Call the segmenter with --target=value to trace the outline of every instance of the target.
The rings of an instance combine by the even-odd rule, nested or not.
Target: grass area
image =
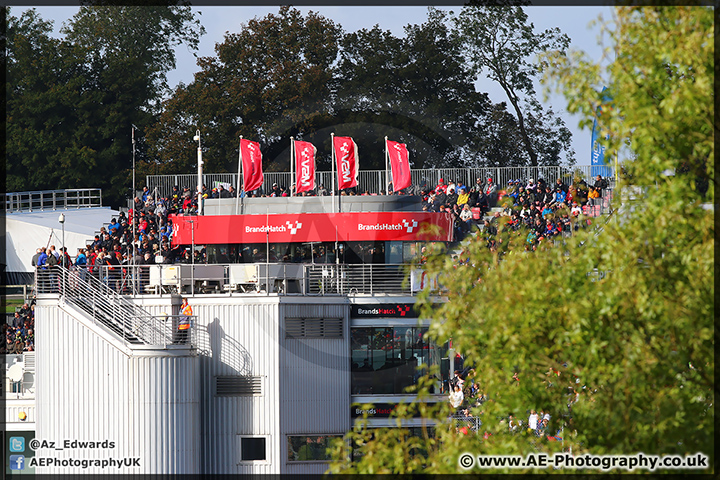
[[[1,305],[5,308],[5,313],[13,313],[16,311],[16,307],[21,307],[25,301],[21,298],[15,299],[4,298]]]

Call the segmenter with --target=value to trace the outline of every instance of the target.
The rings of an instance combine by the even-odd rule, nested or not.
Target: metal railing
[[[191,316],[189,333],[178,334],[178,323],[188,317],[181,315],[165,315],[158,317],[152,315],[129,299],[125,298],[109,285],[120,280],[113,270],[98,270],[98,277],[78,270],[56,266],[36,269],[36,286],[38,294],[51,293],[59,293],[66,303],[85,312],[92,318],[94,323],[102,325],[106,329],[123,340],[126,344],[139,345],[166,346],[172,344],[185,344],[196,345],[196,330],[195,319]]]
[[[432,188],[436,186],[441,177],[447,183],[451,180],[455,182],[461,181],[466,185],[474,186],[477,178],[484,180],[490,176],[501,191],[510,179],[523,181],[543,179],[549,184],[553,184],[557,178],[562,178],[568,186],[577,175],[589,184],[594,183],[594,179],[598,174],[607,179],[610,188],[614,188],[614,168],[609,166],[586,165],[582,166],[493,167],[415,169],[411,170],[412,184],[419,187],[425,184]],[[197,174],[179,174],[177,175],[146,175],[146,183],[151,192],[156,190],[162,198],[167,197],[171,194],[173,186],[177,185],[181,192],[185,186],[194,191],[197,185]],[[389,179],[385,170],[360,170],[358,177],[358,194],[367,190],[371,193],[387,192]],[[218,182],[238,188],[238,173],[204,173],[202,182],[211,190]],[[264,172],[263,191],[268,192],[273,184],[288,187],[293,183],[290,172]],[[330,192],[332,184],[332,171],[317,171],[315,184],[324,186]]]
[[[60,210],[99,207],[102,207],[102,190],[97,188],[92,189],[73,189],[37,191],[6,193],[0,194],[2,199],[0,203],[6,213],[17,212],[27,212],[53,210]]]
[[[351,295],[364,294],[371,295],[380,294],[413,295],[411,284],[408,278],[409,267],[407,265],[387,264],[335,265],[328,264],[324,265],[307,265],[305,269],[307,281],[307,294],[329,295],[333,294],[344,295]]]
[[[156,295],[237,292],[288,295],[371,295],[378,294],[411,295],[421,289],[410,280],[410,266],[401,264],[366,264],[356,265],[277,263],[243,264],[194,264],[121,265],[111,268],[106,265],[79,269],[73,266],[68,274],[72,285],[86,283],[92,284],[105,295],[114,296],[152,294]],[[59,280],[55,280],[55,285],[38,285],[38,292],[60,292]],[[49,273],[43,271],[37,281],[48,282]]]

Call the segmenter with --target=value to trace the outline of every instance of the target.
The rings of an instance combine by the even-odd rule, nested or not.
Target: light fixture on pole
[[[200,130],[198,129],[193,139],[198,142],[197,158],[198,170],[198,181],[197,185],[198,203],[198,214],[203,214],[203,202],[202,181],[203,165],[201,143]]]
[[[61,213],[58,218],[58,220],[62,227],[62,237],[61,260],[60,264],[64,266],[65,252],[65,228],[64,230],[65,217],[64,213]]]
[[[137,279],[137,272],[135,269],[137,251],[136,250],[137,246],[136,243],[136,228],[137,224],[136,217],[137,216],[135,199],[137,195],[136,186],[136,153],[135,130],[138,128],[133,124],[131,124],[132,150],[133,167],[131,204],[132,208],[132,239],[131,243],[132,247],[132,259],[133,271],[132,278]],[[135,281],[133,281],[133,294],[137,294]]]
[[[191,247],[192,245],[191,254],[191,295],[194,295],[194,259],[195,253],[194,230],[194,220],[187,220],[191,225]]]

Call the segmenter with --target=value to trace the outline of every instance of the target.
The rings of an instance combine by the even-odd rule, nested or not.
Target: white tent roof
[[[104,224],[109,223],[113,217],[117,218],[120,212],[106,207],[75,209],[35,212],[9,213],[5,215],[6,229],[5,245],[6,249],[6,272],[32,272],[31,260],[38,247],[53,245],[59,250],[63,242],[62,226],[58,220],[60,214],[65,213],[65,245],[71,257],[76,257],[78,248],[83,248],[89,243]]]

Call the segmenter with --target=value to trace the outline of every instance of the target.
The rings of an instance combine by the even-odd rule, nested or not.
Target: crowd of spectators
[[[485,182],[478,178],[475,185],[471,187],[451,181],[447,183],[441,178],[434,190],[423,190],[423,210],[435,212],[444,211],[452,213],[454,221],[454,238],[457,242],[475,230],[481,230],[491,249],[496,246],[495,241],[501,217],[509,217],[504,227],[516,231],[527,232],[527,250],[535,250],[540,241],[566,233],[570,234],[585,224],[581,220],[587,216],[596,216],[598,212],[592,208],[607,204],[606,191],[608,187],[607,180],[598,175],[593,185],[588,185],[582,178],[568,185],[559,177],[552,186],[541,179],[536,182],[532,178],[527,181],[510,180],[505,188],[500,189],[489,176]],[[491,209],[500,206],[502,211],[496,211],[492,217],[486,218]]]
[[[496,237],[500,228],[526,233],[526,250],[535,250],[541,241],[576,230],[585,224],[581,221],[582,209],[603,202],[604,191],[608,188],[607,181],[599,176],[591,187],[582,178],[567,186],[560,177],[552,186],[540,179],[537,183],[533,179],[508,181],[508,185],[501,190],[490,176],[484,181],[479,177],[473,187],[441,178],[435,188],[431,188],[425,183],[397,192],[398,195],[409,194],[422,196],[422,210],[434,212],[446,211],[454,215],[454,240],[460,240],[469,233],[478,230],[490,249],[497,248]],[[196,214],[198,207],[198,192],[187,187],[181,188],[177,184],[166,198],[152,194],[147,186],[133,199],[133,208],[112,218],[108,226],[102,226],[98,235],[84,248],[80,248],[74,261],[66,250],[60,251],[53,246],[38,248],[31,266],[44,269],[58,265],[74,268],[83,279],[89,274],[101,277],[100,270],[115,271],[126,265],[138,265],[188,263],[205,263],[205,251],[202,247],[193,252],[187,249],[171,246],[172,226],[168,218],[170,214]],[[204,198],[233,198],[238,194],[233,187],[219,184],[214,189],[202,188]],[[248,192],[249,196],[269,197],[288,196],[294,191],[294,184],[288,189],[275,183],[266,191]],[[327,189],[322,184],[316,189],[303,195],[329,195]],[[359,188],[342,190],[341,195],[358,195]],[[486,219],[489,210],[501,205],[503,210]],[[503,227],[499,227],[501,217],[508,217]],[[359,195],[375,195],[366,190]],[[135,232],[132,225],[133,217],[136,222]]]
[[[449,392],[448,399],[453,409],[452,419],[455,423],[455,429],[457,433],[467,435],[471,433],[480,434],[484,416],[483,405],[492,399],[482,390],[477,382],[474,368],[468,368],[462,369],[463,362],[461,354],[457,354],[455,361],[461,370],[455,370],[453,378],[449,382]],[[562,433],[563,427],[568,426],[572,427],[572,406],[581,399],[581,393],[595,393],[596,390],[587,389],[586,385],[580,386],[580,378],[572,376],[566,395],[567,418],[563,421],[551,424],[553,417],[549,410],[536,410],[532,408],[526,410],[525,416],[517,416],[510,412],[506,417],[497,418],[496,421],[502,425],[504,430],[511,434],[523,434],[532,435],[539,438],[545,438],[549,441],[562,441]],[[543,383],[546,388],[553,388],[561,376],[561,372],[550,368],[546,373]],[[519,385],[521,378],[516,371],[512,376],[512,383]],[[483,434],[485,439],[489,439],[490,434],[486,430]],[[590,394],[589,401],[594,400]]]
[[[34,342],[34,301],[29,303],[25,303],[22,307],[17,308],[13,318],[8,323],[4,323],[0,328],[5,339],[0,346],[0,354],[19,354],[34,351],[35,347]]]

